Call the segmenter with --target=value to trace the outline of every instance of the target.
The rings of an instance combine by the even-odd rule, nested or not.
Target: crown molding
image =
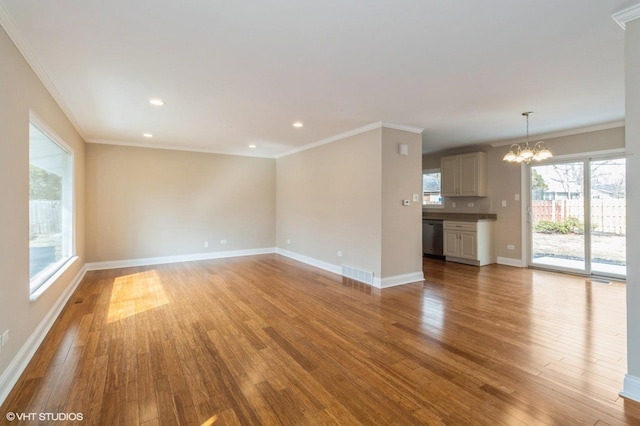
[[[273,155],[265,155],[253,154],[225,152],[208,149],[186,146],[168,145],[164,145],[148,143],[141,143],[109,140],[102,139],[90,138],[85,141],[91,144],[114,145],[119,146],[152,149],[168,150],[175,151],[194,152],[211,154],[248,157],[259,158],[265,158],[272,159],[277,158]]]
[[[319,141],[276,155],[275,158],[280,158],[311,149],[347,138],[353,136],[372,130],[385,127],[392,129],[401,130],[414,133],[422,133],[423,129],[415,127],[397,124],[387,123],[379,121],[345,132],[341,133]]]
[[[69,108],[53,82],[37,58],[33,50],[23,35],[15,21],[2,0],[0,0],[0,25],[5,31],[23,57],[68,119],[81,137],[86,140],[85,135],[81,127]]]
[[[570,136],[615,128],[624,127],[626,122],[623,120],[589,126],[542,134],[537,134],[530,135],[530,139],[551,139],[561,137]],[[495,142],[490,144],[491,147],[498,147],[507,146],[516,143],[516,144],[524,142],[526,138],[519,138],[517,139],[512,139]]]
[[[612,15],[613,20],[623,29],[627,28],[626,27],[626,23],[636,19],[640,18],[640,3],[635,5],[621,11],[617,12]]]
[[[399,124],[381,122],[381,127],[383,127],[392,129],[405,131],[413,133],[421,134],[424,130],[424,129],[416,127]]]
[[[250,157],[275,159],[314,148],[372,130],[385,127],[386,128],[401,130],[414,133],[422,133],[423,129],[415,127],[397,124],[379,122],[375,122],[368,125],[345,132],[319,141],[281,154],[271,155],[267,155],[225,152],[202,148],[173,145],[163,145],[151,143],[143,143],[90,138],[85,139],[87,143],[143,148],[205,153],[223,155],[232,155]]]
[[[335,135],[307,145],[276,155],[276,158],[280,158],[311,149],[327,144],[372,130],[377,129],[382,127],[382,122],[376,122],[368,125]]]

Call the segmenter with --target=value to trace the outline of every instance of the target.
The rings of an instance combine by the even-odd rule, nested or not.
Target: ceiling
[[[525,130],[524,111],[534,111],[530,124],[532,135],[619,122],[624,119],[624,33],[610,15],[637,3],[637,0],[480,0],[273,0],[269,1],[191,0],[175,1],[157,0],[0,0],[0,21],[86,141],[138,145],[256,156],[275,157],[379,121],[422,128],[423,152],[522,138]],[[166,101],[160,108],[149,104],[151,97]],[[302,121],[303,128],[293,128],[294,121]],[[153,138],[142,137],[145,132],[153,133]]]

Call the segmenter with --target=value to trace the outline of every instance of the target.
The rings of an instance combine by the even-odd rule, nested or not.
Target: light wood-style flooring
[[[640,425],[640,404],[618,397],[626,369],[625,284],[603,284],[579,277],[494,265],[481,268],[424,259],[426,281],[383,290],[375,289],[276,255],[257,256],[92,272],[87,274],[0,411],[0,425],[8,412],[83,413],[84,425],[253,425],[354,424],[538,425]]]

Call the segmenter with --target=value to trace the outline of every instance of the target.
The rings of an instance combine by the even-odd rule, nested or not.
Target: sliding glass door
[[[591,273],[597,275],[620,277],[626,277],[626,199],[625,158],[621,159],[590,161],[590,231],[591,243],[590,247],[591,267]]]
[[[625,186],[625,160],[621,158],[611,159],[583,160],[547,163],[529,166],[529,185],[530,265],[572,272],[622,278],[626,276],[626,209]]]
[[[530,166],[531,195],[530,199],[531,235],[531,264],[541,267],[581,272],[586,271],[586,258],[584,224],[585,196],[584,175],[584,162],[567,162]]]

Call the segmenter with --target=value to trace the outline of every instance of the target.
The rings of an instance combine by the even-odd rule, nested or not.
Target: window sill
[[[56,282],[58,278],[68,270],[79,258],[78,256],[72,256],[54,273],[41,285],[37,289],[31,293],[29,298],[30,302],[34,302],[50,287]]]

